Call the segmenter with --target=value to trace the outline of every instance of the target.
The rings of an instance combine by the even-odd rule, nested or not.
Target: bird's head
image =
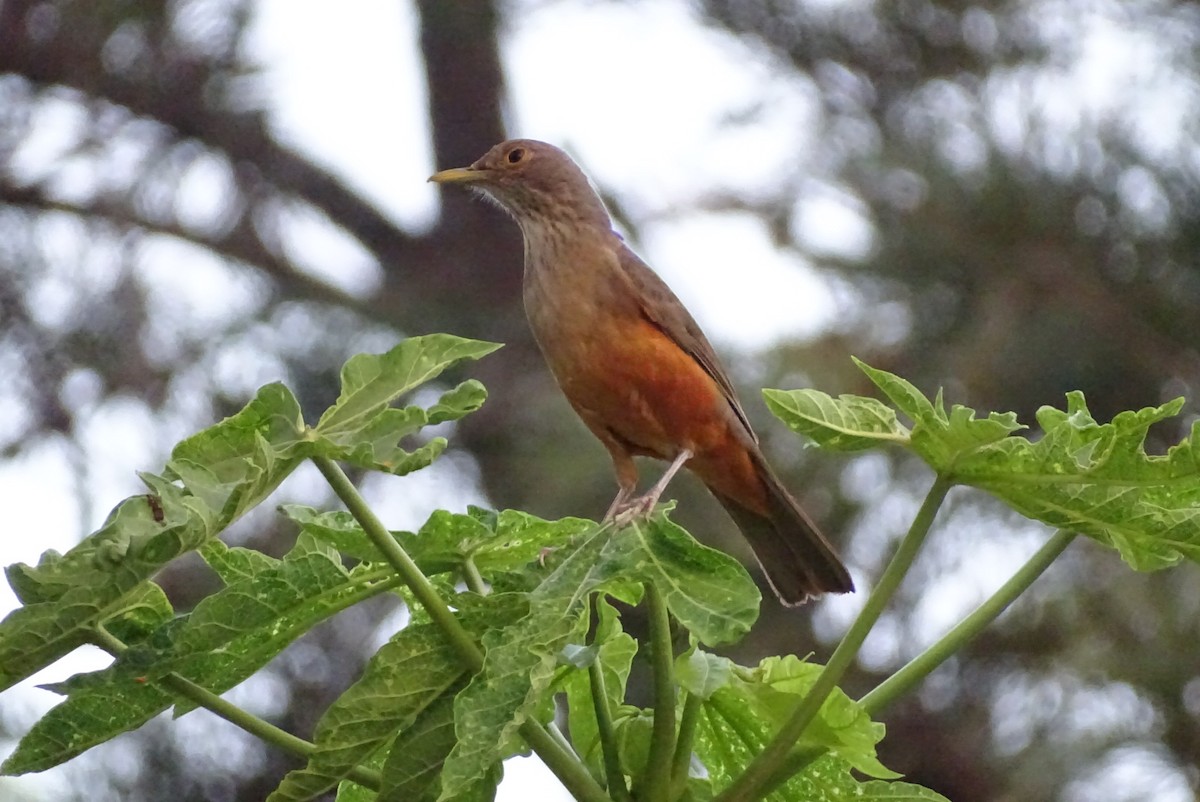
[[[610,226],[607,212],[583,172],[565,152],[551,144],[529,139],[513,139],[496,145],[468,167],[443,170],[430,177],[429,181],[442,184],[463,184],[495,201],[513,215],[524,229],[528,224],[540,222],[590,222]]]

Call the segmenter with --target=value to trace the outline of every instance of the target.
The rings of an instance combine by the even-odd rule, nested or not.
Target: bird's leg
[[[681,450],[659,479],[645,494],[628,501],[628,494],[622,500],[622,494],[618,494],[618,499],[614,501],[614,508],[609,510],[612,518],[620,523],[624,523],[633,518],[647,515],[652,511],[671,480],[693,455],[691,450],[686,448]]]
[[[613,520],[617,514],[626,503],[632,494],[634,489],[633,487],[621,487],[602,519],[602,523],[607,523]]]
[[[607,430],[600,427],[595,429],[610,453],[619,489],[618,493],[605,514],[601,523],[606,524],[614,520],[627,504],[630,498],[635,492],[638,480],[638,470],[632,456],[621,442],[609,434]]]

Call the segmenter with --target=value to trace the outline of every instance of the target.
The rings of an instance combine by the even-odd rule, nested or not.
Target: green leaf
[[[415,406],[397,409],[390,406],[398,397],[434,378],[459,360],[479,358],[497,349],[499,345],[442,334],[408,338],[382,355],[361,354],[351,358],[342,368],[342,391],[336,403],[325,412],[314,430],[313,447],[321,454],[365,467],[402,475],[426,466],[441,453],[446,444],[444,438],[435,438],[411,452],[399,447],[399,441],[417,432],[425,426],[457,419],[477,409],[486,397],[486,390],[476,381],[470,379],[447,392],[428,410]]]
[[[950,802],[947,798],[929,789],[909,783],[871,781],[861,785],[854,798],[868,802]]]
[[[610,578],[611,563],[603,558],[606,547],[613,541],[613,527],[603,527],[592,532],[530,596],[529,614],[512,626],[488,632],[482,637],[485,656],[483,669],[455,701],[455,724],[458,739],[445,762],[439,799],[453,799],[486,776],[501,759],[512,751],[516,732],[540,704],[552,680],[560,651],[572,638],[582,639],[586,626],[585,601],[589,593]]]
[[[479,571],[492,578],[504,573],[527,572],[536,564],[543,575],[539,560],[546,552],[566,546],[594,523],[582,519],[568,518],[555,521],[547,521],[519,511],[508,510],[497,513],[473,507],[465,514],[436,510],[417,533],[393,532],[393,536],[427,576],[460,571],[465,560],[470,557]],[[365,561],[382,562],[383,557],[350,514],[344,511],[322,512],[299,505],[286,505],[279,508],[306,532],[349,556]]]
[[[891,779],[901,776],[883,766],[875,756],[875,746],[884,736],[884,726],[873,722],[857,703],[840,690],[835,690],[824,702],[817,717],[806,731],[798,746],[826,748],[862,773],[875,778]],[[796,705],[808,692],[823,669],[820,665],[805,662],[794,656],[765,658],[756,669],[739,671],[742,687],[753,697],[759,714],[772,723],[772,729],[778,729],[790,716]]]
[[[341,373],[342,391],[337,401],[322,417],[317,427],[327,437],[336,438],[358,430],[400,396],[437,376],[453,364],[464,359],[478,359],[500,348],[500,344],[472,340],[446,334],[433,334],[408,338],[384,354],[379,355],[361,354],[351,358],[343,367]]]
[[[825,393],[810,389],[787,391],[767,389],[762,392],[769,410],[793,430],[812,439],[822,447],[838,451],[859,451],[877,447],[885,443],[907,443],[909,431],[898,422],[894,411],[875,399],[843,394],[835,399]]]
[[[651,745],[653,728],[653,711],[630,707],[626,707],[613,723],[617,745],[618,758],[623,771],[628,772],[633,781],[635,799],[638,795],[638,783],[643,782],[647,772],[657,768],[647,765]],[[633,766],[633,771],[628,770]]]
[[[672,614],[704,644],[731,642],[746,633],[758,614],[759,592],[743,566],[733,558],[699,544],[661,512],[649,520],[637,520],[615,531],[611,525],[592,531],[530,595],[530,615],[512,627],[484,635],[485,668],[459,697],[455,710],[459,741],[446,763],[441,798],[447,799],[478,779],[506,753],[515,732],[543,699],[564,646],[582,637],[588,595],[599,590],[618,593],[621,599],[630,600],[630,583],[655,582]]]
[[[251,573],[201,601],[190,616],[165,621],[103,671],[76,676],[59,687],[70,695],[42,718],[26,735],[3,769],[12,773],[41,772],[123,732],[134,729],[175,702],[177,716],[195,707],[189,699],[174,699],[160,681],[169,672],[177,673],[219,694],[246,679],[316,623],[357,602],[396,586],[399,581],[388,571],[366,567],[347,572],[335,552],[303,535],[285,558],[272,564],[256,561],[242,563]],[[140,617],[156,603],[146,595],[159,591],[148,583],[122,601]],[[205,554],[232,565],[227,547],[210,546]]]
[[[540,561],[548,552],[566,547],[595,525],[593,521],[577,518],[566,518],[550,521],[517,510],[506,510],[498,512],[489,527],[487,536],[470,543],[470,554],[478,569],[489,577],[498,573],[519,571]],[[485,512],[472,507],[472,516]]]
[[[350,513],[343,510],[322,512],[307,506],[296,504],[288,504],[279,506],[279,511],[300,526],[303,532],[332,546],[344,555],[366,562],[383,562],[384,558],[382,554]]]
[[[200,552],[203,559],[226,585],[250,579],[266,571],[278,569],[280,560],[255,550],[239,547],[230,547],[219,540],[212,540],[202,546]]]
[[[298,406],[290,391],[278,384],[265,386],[241,412],[177,444],[166,468],[171,477],[182,480],[182,488],[166,478],[147,473],[140,475],[152,493],[131,497],[118,505],[103,526],[64,555],[47,553],[35,568],[18,564],[7,569],[8,579],[27,606],[12,612],[0,626],[0,690],[53,662],[87,640],[92,628],[120,613],[135,588],[171,560],[208,542],[235,518],[271,491],[297,465],[298,457],[292,456],[302,425]]]
[[[706,700],[711,698],[714,693],[731,682],[735,665],[731,660],[693,648],[675,660],[675,677],[681,688],[690,694]]]
[[[434,625],[406,626],[372,657],[362,677],[353,685],[324,713],[313,736],[319,750],[310,757],[305,767],[290,772],[269,798],[269,802],[296,802],[313,799],[329,790],[357,765],[365,761],[456,685],[463,672],[458,656]]]
[[[312,799],[333,787],[356,766],[364,762],[441,700],[451,700],[465,684],[460,656],[434,624],[411,625],[400,631],[371,658],[362,677],[334,702],[319,721],[313,738],[317,749],[303,769],[290,772],[270,798],[271,802],[296,802]],[[459,619],[468,630],[477,633],[506,626],[527,611],[525,599],[515,594],[500,594],[484,597],[461,593],[455,598]]]
[[[77,675],[64,682],[41,687],[62,694],[74,693],[76,689],[87,689],[78,699],[71,698],[53,708],[35,724],[0,768],[0,773],[14,775],[43,770],[58,764],[107,739],[106,732],[132,718],[140,725],[163,709],[165,694],[146,685],[136,669],[130,665],[124,672],[119,683],[109,686],[94,682],[95,674]],[[147,640],[157,628],[172,620],[172,609],[165,595],[157,585],[146,582],[127,598],[129,606],[123,613],[107,623],[108,630],[126,642],[139,643]]]
[[[763,749],[819,675],[822,668],[791,656],[767,658],[755,669],[734,667],[728,681],[716,688],[703,703],[694,749],[708,771],[714,790],[728,786]],[[898,777],[881,765],[875,755],[875,744],[883,737],[883,726],[871,722],[854,701],[837,689],[823,704],[818,715],[797,746],[797,753],[829,750],[831,754],[817,760],[780,787],[783,798],[829,800],[856,798],[858,785],[849,772],[851,768],[876,777]]]
[[[465,558],[470,557],[478,570],[486,576],[526,571],[548,552],[568,545],[595,524],[583,519],[571,518],[549,521],[516,510],[507,510],[497,513],[473,507],[465,514],[436,511],[416,535],[401,534],[400,543],[425,571],[435,573],[447,570],[458,570]]]
[[[1153,570],[1173,565],[1183,558],[1200,562],[1200,426],[1194,425],[1189,437],[1161,455],[1147,455],[1143,447],[1149,426],[1177,415],[1183,404],[1182,398],[1158,407],[1118,413],[1110,423],[1100,424],[1092,418],[1081,393],[1070,393],[1065,411],[1043,406],[1036,416],[1044,434],[1035,441],[1016,436],[982,447],[956,463],[953,479],[988,491],[1022,513],[1052,526],[1082,533],[1116,549],[1128,564],[1139,570]]]
[[[271,493],[297,466],[304,455],[304,425],[299,405],[292,392],[280,383],[263,386],[252,401],[235,415],[184,440],[175,447],[167,466],[170,476],[179,478],[188,492],[204,505],[199,511],[208,516],[214,535]]]
[[[399,580],[387,570],[364,565],[348,572],[337,553],[327,546],[302,534],[291,551],[278,563],[230,585],[200,601],[168,647],[155,654],[157,671],[174,671],[218,693],[243,681],[315,624],[352,605],[397,586]],[[176,716],[193,708],[188,699],[176,703]]]
[[[156,592],[147,581],[169,560],[206,542],[211,532],[182,489],[149,475],[143,476],[160,492],[153,496],[141,495],[130,497],[116,507],[103,526],[64,555],[48,552],[36,566],[19,564],[9,567],[7,574],[25,598],[33,601],[12,612],[0,623],[0,691],[43,668],[89,640],[95,627],[121,615],[128,608],[145,603],[146,594]]]
[[[1173,565],[1183,558],[1200,562],[1200,424],[1194,424],[1190,436],[1161,455],[1147,455],[1144,442],[1150,427],[1181,412],[1182,398],[1157,407],[1120,413],[1103,425],[1092,418],[1081,393],[1068,393],[1066,411],[1044,406],[1037,414],[1042,436],[1031,439],[1014,434],[1023,427],[1012,413],[992,413],[980,419],[973,410],[956,404],[947,413],[940,394],[931,402],[906,380],[857,362],[864,372],[913,423],[907,446],[945,478],[990,492],[1026,516],[1061,529],[1082,533],[1116,549],[1127,563],[1139,570],[1153,570]],[[768,392],[773,407],[793,428],[843,448],[865,446],[854,426],[838,426],[848,419],[865,426],[852,410],[862,399],[830,401],[826,397]],[[824,434],[810,431],[824,427]]]
[[[897,376],[871,367],[856,359],[855,364],[881,389],[898,408],[912,419],[914,423],[910,437],[912,449],[941,474],[953,469],[957,461],[984,446],[1004,440],[1011,434],[1025,427],[1018,423],[1014,413],[991,413],[986,419],[976,419],[974,410],[955,404],[950,413],[946,413],[940,391],[935,401],[930,401],[912,384]]]
[[[454,696],[443,695],[421,713],[414,723],[399,735],[390,749],[383,770],[383,787],[380,800],[399,800],[403,802],[430,802],[437,799],[441,789],[441,770],[444,762],[456,743],[454,720]]]
[[[456,742],[453,697],[444,695],[422,713],[414,724],[398,736],[390,749],[383,771],[383,788],[379,796],[379,802],[432,802],[439,797],[441,790],[441,771],[443,764]],[[455,796],[455,800],[491,802],[501,775],[500,763],[496,763],[476,782],[467,786]]]
[[[377,802],[378,798],[377,792],[373,790],[360,785],[350,780],[344,780],[339,785],[335,798],[335,802]]]
[[[140,726],[170,705],[170,695],[152,682],[143,682],[136,673],[125,671],[119,680],[90,687],[73,694],[42,717],[21,740],[16,750],[0,767],[0,772],[6,775],[17,775],[44,770],[60,764],[124,731]]]
[[[757,618],[761,595],[742,564],[728,555],[699,543],[686,531],[669,520],[664,513],[646,520],[636,521],[627,526],[613,546],[624,550],[619,554],[612,554],[613,570],[627,580],[653,582],[661,592],[671,614],[700,642],[710,646],[733,642],[746,635]]]

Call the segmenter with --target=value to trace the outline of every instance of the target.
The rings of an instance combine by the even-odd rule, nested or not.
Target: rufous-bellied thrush
[[[604,519],[650,512],[673,475],[685,464],[724,505],[752,547],[775,592],[784,604],[795,605],[824,592],[853,591],[852,580],[832,548],[768,467],[747,418],[710,343],[675,294],[615,233],[608,212],[579,167],[559,148],[533,140],[511,140],[495,146],[471,166],[437,172],[430,181],[465,184],[496,201],[514,217],[522,230],[525,245],[524,302],[531,328],[555,378],[578,415],[610,452],[620,489]],[[645,496],[634,498],[638,476],[633,456],[652,456],[672,463],[661,478]]]

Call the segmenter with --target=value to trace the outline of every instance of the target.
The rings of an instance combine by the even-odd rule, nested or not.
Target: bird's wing
[[[732,384],[720,363],[713,348],[695,320],[664,281],[630,249],[622,244],[619,255],[620,263],[624,273],[630,280],[640,303],[642,314],[690,356],[713,378],[752,441],[757,443],[758,439],[751,426],[748,418],[737,397]]]

